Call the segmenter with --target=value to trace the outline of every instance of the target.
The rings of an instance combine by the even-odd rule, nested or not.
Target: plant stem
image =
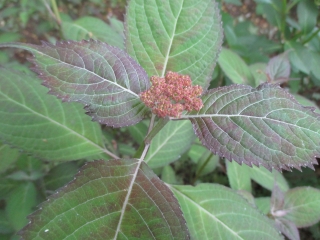
[[[198,179],[201,173],[205,167],[209,162],[211,158],[213,155],[214,154],[210,153],[206,160],[201,166],[199,170],[200,171],[196,171],[196,175],[192,182],[192,185],[194,185],[194,184]]]
[[[312,35],[302,42],[302,46],[303,45],[307,43],[312,40],[315,36],[317,36],[320,31],[320,29],[319,29],[312,34]]]
[[[55,15],[57,20],[58,24],[61,25],[61,20],[58,8],[56,2],[56,0],[51,0],[51,4]]]
[[[153,127],[151,131],[149,131],[144,141],[146,144],[150,144],[151,141],[154,136],[169,122],[169,118],[160,118],[156,125]]]

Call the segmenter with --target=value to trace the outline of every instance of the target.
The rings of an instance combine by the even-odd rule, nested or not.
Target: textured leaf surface
[[[111,45],[124,49],[124,41],[123,37],[110,26],[101,20],[94,17],[86,16],[76,20],[72,22],[62,22],[61,29],[63,35],[65,39],[77,41],[93,39],[102,41]]]
[[[220,55],[218,59],[218,62],[220,66],[226,75],[230,78],[233,83],[242,84],[247,84],[254,85],[255,81],[248,66],[247,65],[237,54],[232,51],[228,49],[223,48]]]
[[[268,77],[270,82],[282,81],[286,81],[289,79],[291,67],[290,68],[290,63],[288,58],[288,54],[286,51],[285,53],[278,55],[270,59],[266,68],[266,73]]]
[[[34,69],[44,81],[43,84],[50,89],[50,93],[56,95],[64,101],[76,101],[85,104],[85,108],[94,120],[109,126],[118,127],[132,125],[140,121],[148,110],[140,100],[139,93],[146,90],[149,86],[149,80],[145,71],[130,57],[122,50],[94,40],[89,41],[73,42],[74,41],[59,42],[55,45],[44,43],[40,46],[36,45],[14,43],[2,45],[8,47],[16,47],[25,49],[31,51],[35,57],[29,61],[35,64]]]
[[[250,239],[258,239],[262,240],[277,239],[283,239],[273,227],[271,221],[264,216],[255,209],[243,198],[232,190],[220,185],[214,184],[200,184],[195,187],[189,186],[180,186],[176,185],[171,187],[180,204],[188,225],[192,239],[208,239],[223,240],[227,239],[231,240],[236,239],[241,239],[245,240]]]
[[[300,240],[299,232],[295,224],[290,221],[286,219],[280,218],[282,219],[275,219],[275,223],[277,228],[286,236],[291,240]]]
[[[296,102],[292,96],[278,86],[273,85],[264,84],[255,89],[249,86],[239,85],[233,85],[210,90],[202,96],[204,107],[198,112],[191,112],[181,118],[189,118],[193,124],[195,132],[203,144],[214,153],[226,158],[232,160],[249,165],[264,166],[270,170],[274,168],[278,170],[282,169],[289,169],[294,167],[300,169],[301,166],[308,166],[312,168],[312,163],[316,164],[315,156],[319,156],[320,148],[320,117],[309,109],[303,107]]]
[[[20,149],[22,149],[36,156],[50,160],[73,160],[104,152],[101,131],[98,124],[91,122],[90,117],[86,116],[81,105],[76,103],[70,104],[64,104],[59,100],[54,97],[47,94],[47,89],[41,85],[34,77],[20,72],[14,72],[8,69],[0,68],[0,139]]]
[[[206,87],[211,79],[215,61],[222,43],[222,35],[221,20],[217,6],[214,0],[178,0],[160,1],[152,0],[148,1],[138,0],[130,0],[128,6],[125,26],[126,38],[126,45],[128,53],[136,59],[147,72],[149,76],[155,75],[163,77],[167,71],[179,72],[190,76],[194,83]]]
[[[191,124],[187,121],[169,121],[164,127],[152,140],[148,153],[144,161],[152,168],[162,167],[176,160],[189,148],[195,137]]]
[[[185,221],[177,201],[170,190],[148,167],[145,163],[134,159],[124,160],[96,161],[86,164],[76,176],[74,180],[48,199],[39,210],[29,217],[30,222],[20,233],[24,239],[94,239],[189,239]]]
[[[316,223],[320,220],[320,193],[319,189],[317,189],[310,187],[297,187],[286,192],[284,200],[284,207],[283,211],[289,212],[283,217],[295,223],[297,227],[305,227],[310,226]]]

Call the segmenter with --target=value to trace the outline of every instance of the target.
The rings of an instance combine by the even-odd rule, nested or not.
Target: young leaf
[[[298,229],[295,224],[290,221],[286,219],[280,218],[276,219],[275,218],[275,223],[277,228],[290,240],[300,240],[300,237]]]
[[[296,224],[297,227],[307,227],[312,225],[316,223],[320,220],[320,190],[310,187],[297,187],[290,190],[286,192],[284,200],[284,206],[283,211],[286,211],[287,213],[284,218],[289,220]]]
[[[305,1],[300,1],[299,5],[298,3],[297,9],[298,21],[301,28],[304,33],[304,34],[308,34],[315,27],[317,22],[317,18],[319,11],[316,5],[314,0],[303,0]]]
[[[94,40],[86,41],[77,42],[69,41],[63,42],[59,42],[55,45],[44,43],[41,46],[28,44],[16,43],[3,44],[2,47],[16,47],[25,49],[32,52],[35,57],[29,60],[35,64],[34,71],[36,71],[42,79],[44,85],[50,88],[50,93],[60,98],[64,101],[76,101],[85,104],[85,108],[94,120],[106,125],[116,127],[120,127],[132,125],[142,120],[145,114],[148,110],[140,100],[139,93],[146,90],[149,86],[149,80],[145,71],[130,57],[122,50]]]
[[[170,190],[148,167],[145,163],[135,159],[123,160],[97,161],[87,163],[76,176],[74,180],[48,199],[39,210],[29,216],[30,222],[20,233],[23,239],[63,239],[67,238],[80,239],[189,239],[185,221],[176,199]]]
[[[232,82],[239,84],[249,84],[253,86],[255,85],[255,81],[248,66],[247,65],[237,54],[230,50],[225,48],[223,48],[218,59],[218,62],[220,66],[226,75],[230,78]]]
[[[39,82],[33,76],[23,73],[1,68],[0,73],[0,140],[41,158],[52,160],[71,160],[83,158],[95,154],[106,152],[103,147],[101,131],[99,125],[90,121],[90,118],[84,114],[82,107],[78,103],[68,104],[62,104],[61,101],[47,94],[47,89],[39,84]]]
[[[189,148],[195,137],[191,124],[187,121],[169,121],[165,126],[152,140],[149,150],[146,156],[145,161],[149,167],[154,168],[162,167],[176,160]]]
[[[61,26],[61,30],[63,35],[65,39],[71,40],[78,41],[85,39],[87,40],[92,39],[98,40],[120,48],[124,50],[124,41],[123,37],[107,24],[101,20],[94,17],[86,16],[76,20],[72,22],[62,22]]]
[[[267,77],[266,76],[265,71],[267,64],[265,63],[257,63],[250,65],[249,68],[253,77],[255,81],[255,85],[254,83],[253,87],[256,87],[263,83],[267,81]]]
[[[171,187],[180,204],[186,219],[192,239],[199,239],[203,240],[208,239],[222,240],[229,239],[258,239],[262,240],[277,239],[282,239],[279,234],[272,225],[271,221],[256,210],[243,198],[232,190],[217,184],[200,184],[195,187],[189,186],[182,186],[176,185]]]
[[[251,192],[251,179],[248,171],[248,167],[245,165],[240,166],[234,162],[232,162],[226,161],[227,170],[227,174],[229,182],[231,188],[235,190],[245,190],[249,192]]]
[[[313,60],[311,56],[311,53],[308,48],[305,47],[301,44],[296,42],[290,41],[292,42],[286,42],[285,45],[285,49],[288,50],[290,49],[289,55],[289,59],[293,67],[307,74],[310,74],[311,68],[312,70]]]
[[[290,73],[290,63],[288,58],[288,54],[286,51],[285,53],[278,55],[270,59],[266,68],[266,72],[269,82],[273,82],[282,81],[280,82],[286,81],[289,79]]]
[[[250,177],[250,178],[263,187],[271,191],[276,183],[277,183],[278,187],[284,192],[285,192],[290,189],[288,183],[282,174],[276,171],[271,172],[264,168],[259,168],[254,166],[251,168],[247,168],[248,173]]]
[[[210,90],[202,96],[204,107],[198,112],[194,111],[189,113],[181,118],[189,118],[193,124],[195,132],[203,144],[214,153],[226,158],[232,160],[249,165],[264,166],[270,170],[274,168],[278,170],[285,169],[295,168],[299,169],[303,166],[308,166],[313,169],[312,163],[316,164],[315,156],[320,155],[320,116],[316,114],[311,110],[303,107],[297,103],[291,95],[276,85],[262,84],[257,89],[242,85],[233,85]]]
[[[259,198],[255,198],[255,203],[257,207],[263,214],[268,215],[266,214],[270,213],[270,197],[257,197]]]
[[[32,212],[34,207],[38,204],[37,197],[37,190],[32,182],[25,182],[13,190],[8,197],[6,203],[7,205],[5,210],[9,220],[11,224],[16,231],[20,230],[22,227],[28,223],[27,216]]]
[[[215,62],[222,43],[222,36],[221,19],[216,2],[213,0],[191,0],[185,1],[181,0],[159,1],[152,0],[146,1],[130,0],[128,5],[125,26],[127,52],[136,59],[147,72],[149,76],[158,76],[163,77],[167,71],[171,71],[190,76],[194,84],[207,87],[211,78]]]

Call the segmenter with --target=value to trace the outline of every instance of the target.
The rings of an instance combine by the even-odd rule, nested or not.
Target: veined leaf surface
[[[39,84],[41,83],[34,78],[36,77],[20,72],[16,72],[8,69],[0,68],[0,140],[25,151],[35,156],[49,160],[75,160],[108,151],[103,147],[101,130],[99,125],[91,121],[89,116],[85,115],[81,105],[77,103],[68,104],[64,104],[59,100],[54,97],[47,94],[47,89]]]
[[[86,16],[71,22],[62,22],[61,26],[61,30],[63,35],[65,39],[79,41],[85,39],[87,40],[92,39],[99,40],[122,49],[124,48],[124,40],[122,36],[110,26],[106,23],[100,19],[90,16]]]
[[[37,212],[29,216],[30,222],[20,233],[23,239],[44,239],[48,240],[63,239],[182,239],[189,239],[187,227],[178,203],[172,192],[152,171],[144,162],[136,159],[123,160],[97,161],[87,163],[77,175],[74,180],[48,199]]]
[[[35,64],[34,69],[39,75],[42,80],[44,85],[50,89],[50,93],[60,98],[64,101],[76,101],[85,104],[85,108],[94,120],[106,125],[116,127],[121,127],[135,124],[140,121],[148,110],[140,100],[139,93],[146,90],[149,86],[149,80],[145,71],[130,57],[122,50],[94,40],[86,41],[77,42],[69,41],[63,42],[59,42],[55,45],[44,43],[40,46],[36,45],[17,43],[11,43],[0,45],[3,47],[16,47],[25,49],[34,53],[34,58],[29,60]]]
[[[152,140],[150,146],[149,150],[146,156],[145,161],[151,168],[156,168],[165,166],[176,160],[189,148],[195,137],[192,127],[189,121],[169,121],[164,127]]]
[[[178,185],[170,186],[180,204],[188,225],[192,239],[199,239],[204,240],[208,239],[221,240],[241,240],[254,239],[267,240],[271,239],[275,240],[282,239],[280,235],[272,225],[271,220],[264,216],[250,205],[245,199],[229,188],[216,184],[200,184],[195,187]]]
[[[288,190],[285,194],[283,211],[288,213],[283,217],[295,223],[297,227],[307,227],[319,222],[320,218],[320,190],[315,188],[309,187],[299,187]]]
[[[167,71],[173,71],[190,76],[194,84],[196,84],[206,87],[211,79],[215,62],[222,43],[222,37],[221,18],[215,0],[176,0],[162,1],[150,0],[146,1],[140,0],[130,0],[128,5],[125,25],[126,39],[126,45],[128,53],[136,59],[147,72],[150,77],[154,75],[163,77]]]
[[[193,124],[195,131],[203,144],[214,153],[226,158],[230,160],[234,160],[241,164],[244,163],[248,165],[264,166],[270,170],[273,168],[277,170],[295,168],[299,169],[303,166],[308,166],[313,169],[312,164],[316,164],[315,156],[319,156],[320,148],[320,115],[314,113],[311,109],[303,107],[297,103],[291,95],[276,85],[263,84],[255,89],[249,86],[239,85],[233,85],[210,90],[202,96],[204,107],[199,111],[189,113],[181,118],[189,118]]]

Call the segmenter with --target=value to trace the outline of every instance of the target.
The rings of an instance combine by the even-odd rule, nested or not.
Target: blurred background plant
[[[223,49],[218,60],[218,64],[212,77],[211,87],[234,84],[247,84],[255,87],[266,81],[278,83],[292,93],[301,104],[316,107],[320,104],[320,33],[319,0],[220,0],[225,38]],[[0,0],[0,43],[18,41],[38,44],[42,41],[53,43],[62,40],[78,40],[91,38],[106,42],[117,47],[124,48],[123,22],[125,15],[126,0],[70,0],[66,1],[46,0]],[[47,162],[25,154],[3,143],[0,147],[0,239],[19,239],[14,234],[28,222],[25,217],[32,212],[39,203],[44,201],[46,197],[71,180],[79,167],[92,158],[63,163]],[[227,163],[211,153],[194,138],[190,138],[191,149],[175,147],[173,138],[193,134],[187,122],[184,129],[176,129],[173,123],[164,130],[165,134],[154,139],[155,144],[150,148],[151,156],[145,158],[149,166],[166,182],[173,184],[195,184],[203,182],[219,183],[237,189],[233,182],[238,170],[234,164]],[[281,181],[283,190],[298,186],[311,186],[320,189],[320,168],[316,167],[315,171],[305,169],[301,172],[295,170],[284,174],[270,173],[264,169],[252,168],[244,168],[248,176],[248,183],[245,189],[258,199],[255,204],[263,211],[264,198],[270,198],[270,192],[273,188],[274,174]],[[123,157],[132,157],[144,138],[148,126],[142,122],[134,126],[118,129],[103,127],[104,141],[112,152]],[[7,49],[0,51],[0,66],[17,68],[26,72],[29,66],[25,59],[30,54],[25,51]],[[283,53],[280,61],[273,64],[291,64],[290,77],[271,77],[267,70],[271,58]],[[303,229],[299,232],[301,239],[320,239],[320,224]],[[156,158],[166,158],[162,165],[157,164]]]

